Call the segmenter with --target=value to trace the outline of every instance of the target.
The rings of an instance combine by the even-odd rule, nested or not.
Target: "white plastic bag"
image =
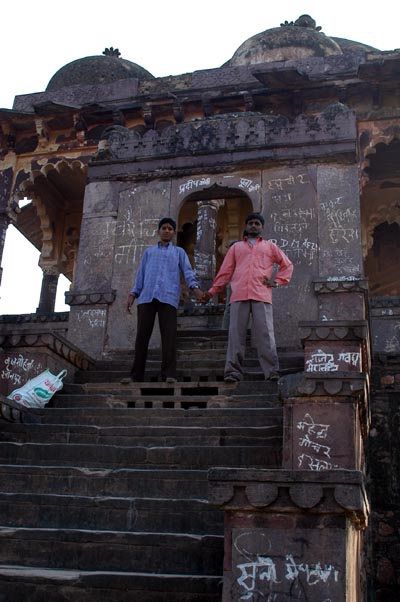
[[[47,368],[45,371],[28,381],[21,387],[11,392],[8,396],[8,398],[26,407],[43,408],[49,401],[55,393],[63,387],[63,383],[62,379],[66,376],[67,372],[66,370],[62,370],[58,375],[53,375]]]

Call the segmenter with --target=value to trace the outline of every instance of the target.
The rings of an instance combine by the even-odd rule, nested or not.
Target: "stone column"
[[[204,290],[208,290],[211,286],[215,275],[216,263],[216,231],[217,223],[216,216],[219,208],[225,201],[214,200],[198,201],[197,226],[197,236],[194,254],[195,266],[200,282],[200,287]]]
[[[43,272],[43,276],[40,296],[39,305],[36,311],[37,314],[49,314],[54,312],[59,274],[59,270],[55,266],[42,268]]]

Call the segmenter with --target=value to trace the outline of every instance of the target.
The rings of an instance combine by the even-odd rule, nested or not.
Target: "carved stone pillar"
[[[219,207],[225,202],[217,200],[198,201],[197,226],[197,235],[196,244],[194,252],[195,266],[200,282],[200,287],[204,290],[208,290],[211,286],[215,275],[216,263],[216,242],[217,214]]]
[[[39,305],[36,312],[38,314],[46,314],[53,313],[55,309],[55,305],[57,289],[59,274],[59,270],[54,266],[43,268],[43,276],[40,296]]]

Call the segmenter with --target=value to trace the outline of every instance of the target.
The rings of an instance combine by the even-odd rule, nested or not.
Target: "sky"
[[[218,67],[227,61],[244,41],[260,32],[279,25],[285,21],[293,21],[303,14],[311,15],[326,35],[359,41],[381,50],[392,50],[400,47],[399,19],[400,10],[392,0],[353,2],[349,0],[326,2],[322,0],[280,0],[276,2],[265,0],[247,0],[243,3],[232,0],[203,0],[195,2],[184,0],[153,0],[146,2],[136,0],[120,0],[114,3],[109,0],[71,0],[57,4],[53,0],[1,2],[0,15],[2,29],[0,40],[0,107],[11,109],[15,96],[44,91],[51,77],[65,64],[86,56],[101,55],[104,49],[111,46],[120,50],[122,58],[135,62],[159,77]],[[33,313],[38,306],[41,283],[41,271],[38,266],[39,254],[13,227],[8,227],[2,262],[3,274],[0,292],[0,314]],[[69,309],[62,301],[70,283],[62,276],[59,283],[56,306],[57,312]]]

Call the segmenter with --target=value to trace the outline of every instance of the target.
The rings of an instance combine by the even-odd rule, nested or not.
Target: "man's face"
[[[256,237],[260,235],[263,229],[263,225],[259,219],[253,218],[255,219],[250,219],[246,224],[246,229],[250,237]]]
[[[175,231],[172,225],[168,223],[164,223],[161,227],[158,231],[158,232],[161,242],[166,243],[170,242],[173,238],[175,234]]]

